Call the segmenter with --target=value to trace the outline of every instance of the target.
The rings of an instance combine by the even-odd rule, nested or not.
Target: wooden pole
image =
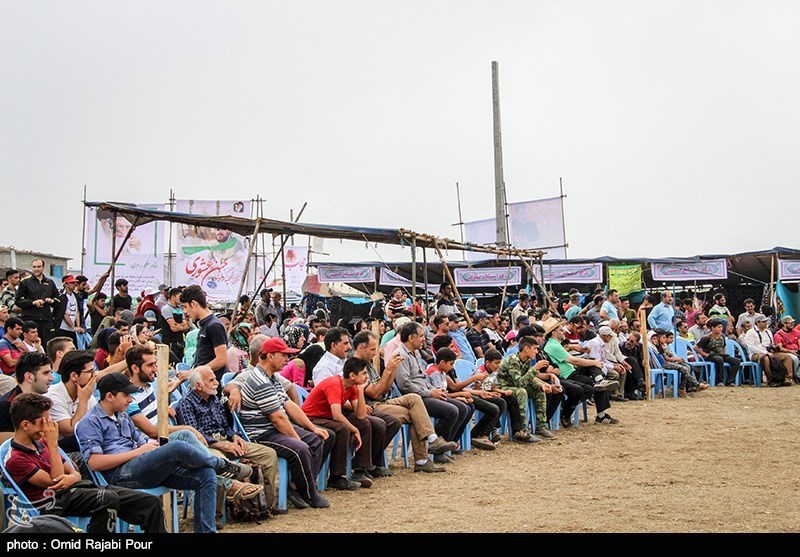
[[[472,321],[467,311],[459,292],[454,279],[446,263],[445,259],[438,242],[434,242],[434,248],[439,256],[446,276],[452,288],[459,305],[470,329],[473,327]]]
[[[780,316],[777,312],[777,308],[775,302],[775,274],[776,258],[776,254],[773,253],[771,259],[770,282],[770,287],[769,302],[772,307],[775,308],[775,322],[777,322]]]
[[[413,238],[411,246],[411,257],[412,267],[411,271],[412,289],[412,305],[415,301],[417,291],[416,284],[417,280],[416,255],[416,238]]]
[[[639,310],[639,319],[641,327],[643,351],[644,369],[645,393],[645,398],[649,400],[650,396],[651,385],[650,362],[647,333],[647,317],[645,309],[641,308]]]
[[[552,312],[557,312],[557,307],[555,303],[551,301],[544,287],[537,276],[532,266],[524,257],[520,256],[520,259],[525,266],[532,277],[544,294],[547,301],[548,301],[550,310]]]
[[[169,366],[169,346],[162,344],[156,345],[157,363],[158,367],[156,376],[157,388],[156,399],[157,397],[157,428],[159,444],[164,445],[168,442],[169,432],[169,415],[168,411],[169,403],[169,376],[168,372]],[[169,494],[162,495],[162,503],[165,517],[172,517],[171,500]],[[167,529],[171,531],[172,525],[172,520],[166,519]]]
[[[430,313],[429,301],[428,282],[428,269],[426,253],[427,249],[423,247],[422,251],[423,257],[423,276],[425,292],[424,298],[425,316],[426,319],[429,319]]]
[[[371,325],[372,329],[372,333],[377,337],[379,346],[381,339],[380,331],[379,327],[380,327],[379,319],[373,320]],[[373,358],[372,364],[376,371],[380,374],[380,350],[378,350]]]
[[[112,260],[110,267],[110,278],[111,282],[110,293],[111,306],[113,307],[113,303],[115,280],[115,267],[117,250],[116,247],[116,228],[117,212],[112,213],[113,223],[111,229],[112,236],[111,249]],[[129,232],[130,233],[132,231],[132,227]]]
[[[508,281],[509,283],[510,275],[511,261],[509,261],[506,280],[504,286],[502,293],[501,301],[500,306],[500,311],[502,314],[505,299],[507,291]]]
[[[282,288],[282,293],[284,308],[286,303],[286,281],[285,258],[285,246],[290,237],[282,235],[281,249],[280,252],[281,266]],[[279,319],[282,320],[282,316],[279,316]]]
[[[282,242],[280,248],[280,253],[274,251],[274,256],[270,265],[268,269],[265,270],[263,279],[255,289],[256,295],[264,285],[269,274],[274,267],[277,260],[282,254],[284,245],[288,241],[288,237],[283,237]],[[302,207],[295,221],[296,222],[298,221],[307,205],[307,201]],[[274,248],[274,242],[273,244],[273,250]]]
[[[84,274],[84,268],[86,252],[85,240],[86,238],[86,217],[87,209],[86,205],[87,197],[87,188],[84,184],[83,191],[83,217],[82,238],[81,261],[81,274]],[[96,229],[97,225],[95,223],[95,236],[96,234]]]
[[[491,64],[492,74],[493,129],[494,155],[495,179],[495,197],[496,243],[500,247],[506,247],[508,243],[505,214],[506,213],[503,168],[502,146],[499,89],[499,63],[493,60]]]
[[[232,315],[229,324],[228,332],[234,327],[235,317],[240,304],[240,299],[245,284],[250,263],[256,244],[261,223],[261,218],[257,218],[255,228],[251,240],[247,257],[235,302]]]

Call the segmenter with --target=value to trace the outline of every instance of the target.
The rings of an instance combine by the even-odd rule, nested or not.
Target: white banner
[[[250,238],[246,238],[226,230],[209,227],[200,227],[177,224],[176,283],[180,285],[200,285],[204,290],[210,302],[234,302],[239,288],[248,254]],[[201,215],[218,216],[225,215],[249,217],[251,210],[249,200],[230,200],[226,201],[206,200],[176,200],[176,211]]]
[[[506,285],[511,286],[516,286],[520,285],[522,278],[521,267],[517,266],[509,267],[463,268],[458,268],[454,269],[454,276],[457,287],[488,287],[497,286],[502,287]]]
[[[385,268],[380,268],[379,283],[386,286],[399,286],[411,290],[413,285],[412,281],[404,277]],[[429,293],[437,294],[440,289],[440,284],[433,285],[429,284],[427,289]],[[425,292],[425,284],[417,282],[417,288],[418,292]]]
[[[375,267],[348,267],[320,265],[318,268],[318,278],[320,283],[332,283],[336,282],[347,283],[359,283],[374,282],[375,278]]]
[[[602,263],[590,263],[588,264],[547,264],[543,265],[544,271],[544,280],[542,280],[540,269],[536,264],[533,268],[536,276],[545,284],[573,283],[590,284],[603,283],[603,267]]]
[[[682,281],[709,280],[723,280],[727,279],[727,263],[726,259],[717,259],[713,260],[703,260],[695,262],[667,263],[653,263],[651,268],[654,280],[667,282]]]
[[[491,219],[485,219],[474,221],[464,223],[464,233],[466,242],[478,245],[496,244],[496,236],[495,219]],[[474,261],[488,258],[492,255],[479,252],[468,252],[463,252],[467,261]]]
[[[116,279],[123,278],[129,281],[129,294],[135,297],[140,296],[142,290],[159,286],[164,280],[164,222],[153,222],[136,227],[122,251],[115,265],[114,275]],[[116,250],[120,248],[124,239],[131,227],[131,223],[126,218],[119,216],[115,219],[112,212],[99,211],[93,207],[86,207],[86,254],[82,273],[89,278],[90,284],[94,285],[99,277],[109,269],[113,258],[112,249],[112,236],[116,236]],[[129,205],[150,209],[164,209],[164,204],[131,204]],[[115,290],[111,281],[107,280],[103,288],[104,293],[111,295]]]
[[[800,260],[779,260],[779,267],[778,278],[782,281],[793,281],[800,280]]]
[[[565,248],[556,246],[561,246],[565,245],[562,205],[562,197],[551,198],[508,204],[510,242],[514,247],[522,249],[536,249],[547,248],[546,259],[566,259]]]
[[[302,287],[307,275],[308,251],[307,246],[287,246],[284,246],[284,258],[286,282],[286,290],[298,294],[302,294]]]

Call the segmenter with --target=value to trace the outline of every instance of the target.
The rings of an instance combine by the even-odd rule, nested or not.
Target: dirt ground
[[[393,465],[397,475],[377,481],[371,488],[350,492],[324,491],[332,508],[297,510],[290,506],[288,513],[258,524],[228,523],[222,533],[287,532],[444,532],[468,532],[800,532],[800,476],[796,475],[800,453],[800,386],[785,388],[714,388],[686,399],[658,399],[653,401],[614,403],[613,415],[622,421],[618,426],[594,425],[594,408],[589,409],[590,422],[575,429],[558,431],[556,440],[528,446],[503,441],[497,451],[473,451],[457,458],[444,474],[415,474],[398,459]]]

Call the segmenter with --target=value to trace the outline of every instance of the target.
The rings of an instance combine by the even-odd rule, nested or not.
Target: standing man
[[[731,315],[729,308],[727,308],[725,295],[721,293],[714,294],[714,304],[708,313],[709,319],[717,319],[721,321],[723,326],[722,333],[725,334],[726,332],[727,323],[728,319]]]
[[[7,306],[10,315],[19,316],[20,308],[16,306],[16,291],[21,279],[20,276],[19,271],[15,269],[8,269],[5,274],[8,285],[4,288],[0,294],[0,306]]]
[[[58,336],[65,336],[73,340],[74,344],[78,345],[77,335],[85,332],[84,323],[84,313],[82,300],[76,292],[78,281],[73,275],[66,275],[62,280],[64,288],[59,297],[59,303],[55,308],[53,314],[54,321],[58,329]]]
[[[187,287],[181,292],[180,297],[184,312],[187,317],[195,320],[199,323],[200,329],[197,341],[197,345],[193,367],[207,365],[213,369],[218,382],[226,371],[227,361],[227,343],[228,337],[225,327],[221,322],[207,307],[207,298],[205,293],[199,285],[192,285]]]
[[[168,303],[169,299],[169,294],[170,290],[169,286],[165,284],[162,284],[158,286],[159,292],[159,296],[155,299],[155,303],[159,310],[160,310]]]
[[[53,309],[59,302],[58,291],[53,280],[44,275],[44,262],[41,258],[32,261],[32,275],[21,280],[17,288],[15,303],[20,309],[20,318],[24,321],[30,320],[36,322],[42,342],[45,343],[54,336],[53,330],[54,326],[52,313]]]
[[[172,288],[167,291],[167,302],[161,308],[161,315],[166,326],[162,330],[162,342],[168,345],[170,349],[180,361],[183,359],[185,343],[185,333],[189,331],[190,326],[188,318],[185,318],[180,302],[181,288]]]
[[[265,324],[266,318],[270,304],[270,298],[272,289],[262,289],[260,293],[260,299],[255,308],[254,314],[256,325],[260,327]]]
[[[128,281],[123,278],[115,280],[115,287],[117,290],[117,294],[113,296],[112,302],[112,306],[115,310],[119,308],[131,310],[132,304],[132,299],[128,293]]]
[[[647,318],[648,324],[651,329],[662,329],[665,331],[669,331],[673,330],[673,326],[675,311],[673,304],[673,294],[669,291],[662,291],[661,296],[661,302],[655,306]]]
[[[745,312],[739,315],[736,325],[737,335],[743,334],[742,326],[745,321],[749,322],[754,328],[758,317],[762,317],[764,315],[755,311],[755,303],[753,299],[749,298],[743,302]]]

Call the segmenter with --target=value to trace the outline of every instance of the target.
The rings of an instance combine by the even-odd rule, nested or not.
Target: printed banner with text
[[[704,260],[695,262],[665,263],[652,263],[652,270],[653,279],[657,281],[671,282],[675,281],[716,280],[723,280],[727,279],[727,263],[725,259],[716,259],[714,260]]]
[[[250,240],[227,230],[210,227],[201,227],[179,224],[177,228],[176,268],[175,279],[178,285],[200,285],[206,293],[210,302],[234,302],[240,285],[248,254]],[[214,200],[176,200],[176,211],[201,215],[216,216],[228,215],[233,216],[249,216],[251,202],[243,200],[218,201]]]
[[[114,275],[116,279],[123,278],[129,281],[128,289],[131,296],[139,297],[142,290],[158,286],[164,279],[164,222],[152,222],[136,227],[124,247],[115,265]],[[113,259],[112,244],[119,250],[125,237],[132,226],[128,220],[121,216],[114,217],[113,212],[99,211],[93,207],[86,207],[86,253],[83,272],[89,279],[91,285],[95,284],[100,276],[108,270]],[[130,204],[137,207],[163,210],[163,204]],[[109,295],[114,291],[111,281],[107,280],[102,290]],[[117,237],[114,243],[113,236]]]
[[[603,282],[603,267],[602,263],[591,263],[589,264],[547,264],[543,265],[544,271],[544,278],[543,283],[548,284],[579,283],[580,284],[595,284]],[[541,279],[539,266],[534,266],[534,271],[537,277]]]
[[[400,275],[385,268],[380,268],[379,283],[386,286],[396,286],[403,287],[410,291],[412,287],[412,281]],[[431,293],[435,294],[439,292],[440,288],[440,284],[433,285],[429,283],[427,290]],[[426,289],[424,283],[417,282],[417,289],[420,294]]]
[[[800,280],[800,260],[779,260],[779,269],[778,278],[782,281],[793,281]]]
[[[348,267],[320,265],[318,268],[318,279],[320,283],[333,283],[337,282],[346,283],[359,283],[374,282],[375,278],[375,267]]]
[[[608,270],[609,278],[608,283],[609,289],[616,289],[621,297],[634,291],[641,290],[642,286],[641,278],[642,272],[642,268],[640,264],[635,265],[615,266],[609,266]]]
[[[508,267],[462,268],[458,268],[454,269],[454,276],[457,287],[491,287],[495,286],[502,287],[506,285],[511,286],[518,286],[522,279],[521,267],[517,266]]]
[[[308,250],[307,246],[284,246],[284,261],[286,276],[286,290],[302,295],[302,287],[307,275]]]

